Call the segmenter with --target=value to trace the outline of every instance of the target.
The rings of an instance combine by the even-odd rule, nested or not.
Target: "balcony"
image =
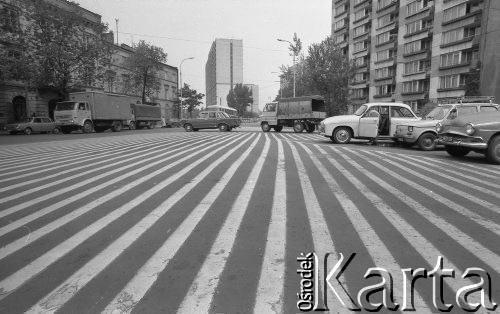
[[[376,11],[378,13],[382,11],[383,11],[387,10],[386,14],[387,13],[399,10],[399,0],[394,0],[389,4],[383,7],[378,7]],[[388,10],[389,8],[391,10]]]
[[[427,53],[428,57],[432,56],[431,55],[431,51],[430,50],[426,48],[427,49],[423,49],[416,51],[407,53],[403,53],[403,57],[408,57],[420,54]]]
[[[442,23],[443,26],[451,24],[468,18],[474,16],[476,16],[475,20],[473,21],[476,23],[480,23],[481,21],[482,9],[478,9],[478,10],[469,13],[464,15],[465,16],[458,17],[456,18]],[[478,14],[480,16],[477,16]]]
[[[445,70],[455,68],[467,66],[470,66],[471,64],[471,60],[467,61],[451,65],[445,66],[441,66],[440,65],[439,70]]]
[[[353,5],[353,8],[356,8],[362,6],[362,5],[367,3],[372,1],[370,0],[363,0],[358,3]]]
[[[393,95],[392,91],[391,93],[381,94],[377,94],[372,97],[374,98],[391,98]]]

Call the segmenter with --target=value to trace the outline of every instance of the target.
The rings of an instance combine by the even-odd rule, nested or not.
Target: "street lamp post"
[[[285,42],[289,43],[293,53],[293,97],[295,97],[296,83],[295,84],[296,76],[295,58],[296,56],[295,47],[290,41],[281,39],[278,38],[277,40],[281,42]]]
[[[185,60],[195,59],[193,58],[195,57],[190,57],[182,60],[179,67],[179,76],[180,98],[180,102],[179,115],[179,119],[183,118],[182,117],[182,110],[183,106],[182,91],[183,87],[182,86],[182,65]]]

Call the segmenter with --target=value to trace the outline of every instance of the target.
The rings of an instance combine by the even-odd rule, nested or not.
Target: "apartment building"
[[[332,36],[349,57],[358,67],[353,81],[350,87],[350,111],[354,110],[362,103],[380,101],[401,101],[410,105],[417,111],[428,102],[441,102],[468,94],[476,94],[500,97],[500,20],[497,16],[500,11],[500,1],[493,0],[332,0]]]
[[[216,39],[212,44],[205,67],[206,81],[206,105],[209,106],[215,105],[228,106],[226,97],[231,89],[238,83],[243,84],[243,44],[242,40],[232,39]]]

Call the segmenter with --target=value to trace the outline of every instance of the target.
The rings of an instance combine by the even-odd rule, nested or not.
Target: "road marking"
[[[287,201],[286,184],[285,161],[284,151],[282,141],[277,139],[273,134],[272,136],[277,141],[278,153],[278,158],[274,190],[271,216],[267,235],[267,239],[256,297],[255,305],[253,311],[255,314],[268,313],[282,313],[284,287],[286,244],[286,205]]]
[[[244,186],[240,192],[231,209],[212,246],[210,251],[183,300],[177,312],[189,314],[194,313],[208,313],[212,299],[218,284],[220,276],[225,267],[226,262],[236,239],[237,233],[247,209],[267,155],[269,151],[269,138],[266,136],[263,150],[252,170]]]
[[[87,212],[108,201],[118,196],[161,173],[193,157],[191,156],[186,156],[145,176],[140,177],[124,186],[93,201],[69,213],[34,231],[31,235],[32,241],[36,240],[45,235]],[[51,212],[75,200],[100,190],[104,185],[100,185],[77,195],[57,203],[32,214],[24,217],[1,228],[0,229],[0,236],[22,226],[27,223]],[[119,181],[156,165],[164,163],[165,161],[173,159],[182,153],[192,150],[197,150],[198,153],[211,149],[214,145],[201,149],[202,145],[182,152],[149,164],[114,179],[105,184],[112,184],[116,181]],[[0,248],[0,260],[29,244],[21,238],[10,243]],[[220,138],[211,142],[222,143],[228,140],[221,141]],[[187,167],[185,170],[192,169]]]
[[[200,164],[221,150],[238,141],[239,137],[229,142],[225,145],[211,151],[193,162],[189,168],[185,168],[179,172],[154,186],[154,187],[85,228],[24,267],[0,282],[0,287],[4,294],[0,296],[0,300],[5,297],[34,276],[68,253],[90,237],[126,213],[139,205],[147,199],[187,173],[194,167]],[[167,212],[172,205],[169,198],[102,251],[87,263],[63,283],[32,307],[31,312],[36,313],[51,311],[55,311],[66,302],[119,255],[124,251],[143,233]],[[187,184],[174,195],[179,195],[181,190],[186,195],[189,190]],[[241,142],[237,147],[243,144]]]

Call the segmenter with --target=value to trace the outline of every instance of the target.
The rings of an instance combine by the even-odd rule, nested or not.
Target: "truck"
[[[314,132],[320,122],[326,118],[326,108],[324,100],[321,96],[313,95],[311,96],[306,96],[290,98],[283,98],[276,102],[267,103],[263,109],[263,112],[261,116],[261,128],[263,132],[268,132],[272,129],[277,132],[279,132],[285,127],[293,127],[294,132],[299,133],[305,130],[309,133]]]
[[[131,118],[128,122],[128,126],[130,130],[139,129],[146,127],[149,129],[154,128],[157,122],[161,121],[161,108],[155,105],[141,104],[130,104]]]
[[[54,114],[55,121],[61,132],[66,134],[76,130],[80,130],[84,133],[89,133],[93,130],[100,132],[110,129],[114,132],[119,132],[130,118],[130,109],[131,99],[129,96],[100,92],[90,91],[92,92],[83,92],[69,93],[69,101],[58,102],[55,109]]]

